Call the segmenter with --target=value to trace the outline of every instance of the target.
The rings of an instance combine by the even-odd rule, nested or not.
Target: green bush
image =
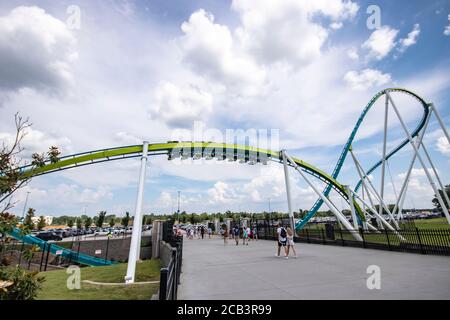
[[[0,289],[0,300],[33,300],[37,296],[38,292],[42,287],[43,281],[44,283],[46,277],[38,276],[38,272],[30,272],[19,267],[11,268],[6,267],[2,267],[0,270],[0,279],[7,282],[11,282],[13,283],[5,288]]]

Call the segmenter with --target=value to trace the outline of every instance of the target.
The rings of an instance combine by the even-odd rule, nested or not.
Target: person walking
[[[280,252],[282,247],[284,248],[285,254],[285,258],[288,259],[287,250],[287,246],[286,248],[287,242],[287,232],[285,228],[280,225],[282,224],[277,223],[276,226],[278,226],[277,229],[277,236],[278,234],[277,241],[277,252],[276,256],[279,257],[280,257]]]
[[[207,230],[208,234],[208,238],[211,239],[212,232],[212,228],[210,227],[209,226]]]
[[[221,230],[223,234],[224,244],[225,245],[227,245],[228,237],[228,231],[226,225],[225,228]]]
[[[201,239],[205,239],[204,238],[205,229],[203,225],[200,227],[200,228]]]
[[[289,227],[287,227],[287,256],[289,256],[289,252],[291,248],[292,249],[294,256],[294,258],[297,258],[297,255],[294,246],[294,234],[293,230]]]
[[[258,241],[256,240],[258,240],[257,228],[258,227],[254,226],[252,231],[253,239],[254,240]]]
[[[235,240],[237,246],[239,243],[239,236],[240,230],[236,225],[233,230],[233,236]]]
[[[249,242],[248,237],[247,229],[244,225],[244,227],[242,227],[243,234],[242,239],[243,237],[243,245],[248,245],[248,240]]]

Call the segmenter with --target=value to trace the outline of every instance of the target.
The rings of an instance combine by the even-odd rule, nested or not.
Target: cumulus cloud
[[[71,140],[65,136],[61,136],[51,133],[47,133],[30,127],[25,130],[25,135],[21,143],[21,145],[24,149],[23,155],[24,159],[30,159],[32,154],[36,152],[41,153],[46,152],[50,146],[57,146],[62,153],[62,155],[69,153],[72,150],[71,145]],[[0,142],[4,142],[6,146],[7,145],[12,145],[14,137],[11,133],[5,132],[0,132]]]
[[[419,24],[415,24],[412,31],[408,33],[407,37],[399,40],[400,46],[399,50],[402,52],[406,50],[409,47],[413,45],[417,42],[417,37],[419,36],[420,32],[420,26]]]
[[[164,82],[154,89],[154,104],[150,113],[153,118],[163,120],[168,126],[175,127],[190,127],[194,121],[203,119],[211,113],[213,101],[212,95],[193,85],[181,87],[169,82]]]
[[[442,136],[440,137],[439,137],[436,143],[437,150],[443,154],[443,155],[450,156],[450,146],[446,137]]]
[[[362,47],[369,50],[369,56],[380,60],[387,56],[391,50],[395,47],[395,39],[398,33],[398,30],[390,28],[389,26],[384,26],[379,29],[375,30],[370,36],[363,44]]]
[[[305,65],[320,56],[321,49],[329,34],[328,30],[313,18],[319,15],[332,20],[331,28],[336,29],[342,27],[342,22],[355,16],[359,8],[356,3],[349,1],[297,1],[291,0],[275,2],[268,0],[259,1],[256,7],[252,1],[244,0],[234,0],[231,7],[240,14],[241,25],[235,32],[245,48],[259,61],[266,64],[278,62],[285,62],[296,65]]]
[[[359,59],[359,55],[357,49],[352,47],[353,48],[350,48],[347,52],[348,57],[353,60],[357,60]]]
[[[190,65],[197,73],[208,76],[212,80],[222,83],[230,87],[248,87],[250,91],[253,86],[257,86],[262,85],[265,79],[265,73],[264,69],[255,64],[253,60],[240,51],[234,40],[230,31],[227,26],[214,23],[214,16],[202,9],[200,9],[192,14],[187,22],[184,22],[181,27],[184,34],[178,41],[182,51],[184,61]]]
[[[215,203],[230,204],[236,202],[236,201],[238,197],[236,193],[234,188],[230,186],[226,183],[222,181],[219,181],[214,184],[213,188],[209,188],[207,192],[210,198],[209,201],[211,203]]]
[[[443,34],[447,36],[450,36],[450,24],[446,26],[444,30]],[[448,20],[450,21],[450,13],[448,16]]]
[[[354,71],[350,71],[345,74],[344,79],[350,86],[353,90],[365,90],[369,88],[374,87],[380,86],[390,82],[391,78],[390,74],[383,73],[378,70],[367,68],[360,72]]]
[[[21,6],[12,10],[8,15],[0,17],[0,90],[7,91],[12,91],[23,88],[43,89],[56,92],[72,81],[73,77],[70,64],[77,58],[76,40],[66,24],[47,13],[42,8]]]

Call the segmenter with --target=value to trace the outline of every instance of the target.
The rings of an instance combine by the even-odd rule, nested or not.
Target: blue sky
[[[32,120],[33,126],[23,143],[26,156],[55,144],[66,154],[108,147],[140,143],[144,139],[154,142],[166,141],[181,133],[190,136],[195,125],[224,134],[228,130],[277,130],[279,137],[278,146],[328,172],[332,171],[342,148],[360,113],[372,96],[385,87],[406,87],[435,104],[448,127],[450,120],[450,19],[450,3],[446,1],[257,1],[258,5],[248,0],[222,1],[181,1],[9,1],[0,4],[0,139],[9,142],[13,128],[13,115],[18,111]],[[198,162],[192,164],[166,161],[165,156],[149,160],[145,199],[145,212],[168,213],[176,206],[176,191],[182,190],[182,209],[191,212],[238,210],[267,210],[269,197],[274,210],[287,211],[282,167],[275,164],[266,167]],[[94,214],[103,209],[118,215],[134,210],[139,161],[133,159],[90,166],[36,178],[15,197],[18,202],[14,212],[21,213],[26,192],[31,191],[29,205],[36,208],[38,214],[63,215]],[[381,157],[383,106],[379,102],[366,119],[354,145],[363,167],[368,168]],[[445,184],[449,182],[450,148],[433,117],[424,139]],[[419,164],[416,164],[405,203],[405,207],[429,207],[433,193]],[[412,154],[409,146],[389,162],[390,179],[398,192]],[[317,197],[293,170],[294,208],[308,209]],[[421,118],[421,109],[415,100],[394,95],[409,128],[413,128]],[[404,136],[395,115],[391,111],[388,144],[392,147]],[[379,6],[381,19],[378,29],[368,29],[366,8],[370,5]],[[356,172],[349,158],[338,180],[353,187],[357,180]],[[71,5],[80,11],[79,28],[73,24]],[[387,189],[388,197],[394,198],[392,183]],[[379,185],[379,171],[374,174],[374,184]],[[333,196],[338,208],[343,202]]]

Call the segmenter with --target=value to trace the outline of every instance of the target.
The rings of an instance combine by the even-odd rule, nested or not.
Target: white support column
[[[409,141],[413,148],[420,162],[429,181],[445,215],[449,224],[450,224],[450,215],[448,211],[449,210],[445,210],[446,207],[441,196],[440,195],[434,182],[421,156],[417,147],[414,142],[412,137],[405,124],[399,112],[392,99],[388,93],[386,93],[388,96],[391,102],[393,108],[407,136]]]
[[[295,228],[294,217],[292,208],[291,195],[290,181],[289,179],[288,166],[286,157],[285,150],[281,150],[281,153],[283,158],[283,162],[285,181],[287,198],[289,215],[290,222],[291,228],[295,234]]]
[[[286,157],[289,161],[300,174],[303,178],[314,191],[325,203],[335,215],[338,220],[344,225],[346,229],[350,231],[355,239],[362,242],[363,240],[359,234],[359,233],[354,231],[353,226],[352,226],[341,212],[339,212],[329,199],[322,194],[310,180],[302,171],[289,155],[285,153]]]
[[[384,127],[383,145],[382,160],[381,175],[380,196],[379,214],[382,216],[383,210],[382,202],[384,198],[384,190],[385,176],[386,154],[387,134],[388,116],[389,100],[387,95],[386,94],[385,105]],[[393,217],[393,215],[391,219],[395,219]]]
[[[382,198],[378,193],[376,189],[370,180],[371,179],[367,179],[367,181],[373,192],[376,198],[378,198],[378,199],[380,203],[380,208],[384,208],[384,209],[388,214],[391,219],[391,221],[393,221],[397,229],[399,227],[397,223],[397,222],[389,209]],[[357,162],[363,173],[364,171],[359,163],[360,162]],[[379,216],[382,216],[382,212],[381,210]],[[356,157],[355,160],[357,161]]]
[[[402,241],[406,239],[400,235],[383,217],[379,216],[378,212],[372,208],[370,206],[369,209],[374,215],[379,217],[381,221],[385,224],[388,229],[394,232],[394,234],[396,234],[398,238],[402,240]],[[354,196],[364,203],[364,201],[360,198],[358,194],[357,194],[352,190],[350,189]]]
[[[400,192],[399,197],[395,206],[392,213],[395,214],[395,213],[397,209],[397,221],[401,216],[402,218],[402,213],[403,203],[406,196],[406,193],[409,182],[409,180],[416,158],[416,154],[415,152],[412,159]],[[421,141],[422,141],[429,123],[429,121],[431,117],[431,111],[428,115],[421,133],[416,139],[417,139],[417,145],[420,149]]]
[[[347,185],[343,186],[345,187],[348,197],[350,206],[351,214],[353,222],[354,229],[357,230],[359,229],[358,226],[357,218],[353,200],[354,200],[354,198],[350,190],[350,187]]]
[[[426,157],[430,164],[432,168],[432,170],[440,187],[443,192],[443,194],[447,204],[450,204],[450,200],[446,192],[445,191],[445,187],[442,182],[435,167],[429,154],[423,142],[421,142],[421,145],[425,154]],[[449,209],[446,205],[445,208],[442,209],[446,211],[447,212],[449,212]]]
[[[399,228],[397,222],[394,218],[392,214],[380,196],[370,180],[371,179],[367,179],[367,183],[368,182],[371,189],[380,202],[380,207],[384,208],[397,228]],[[350,152],[355,163],[358,169],[358,174],[359,172],[360,177],[362,177],[364,172],[365,172],[360,164],[356,158],[352,150],[350,150]],[[384,218],[382,218],[382,214],[378,214],[377,217],[382,219],[384,220],[382,221],[387,223]],[[368,189],[366,184],[366,190],[369,195],[369,187]],[[366,180],[362,179],[362,183],[364,184]]]
[[[131,241],[126,275],[125,278],[126,283],[134,283],[136,264],[136,262],[139,258],[138,250],[140,250],[140,242],[142,226],[142,208],[145,179],[146,168],[148,151],[148,142],[144,140],[142,154],[138,190],[135,211]]]
[[[432,110],[433,110],[436,117],[446,137],[449,144],[450,144],[450,138],[449,133],[448,133],[443,121],[441,117],[433,103],[430,103],[429,105]]]

